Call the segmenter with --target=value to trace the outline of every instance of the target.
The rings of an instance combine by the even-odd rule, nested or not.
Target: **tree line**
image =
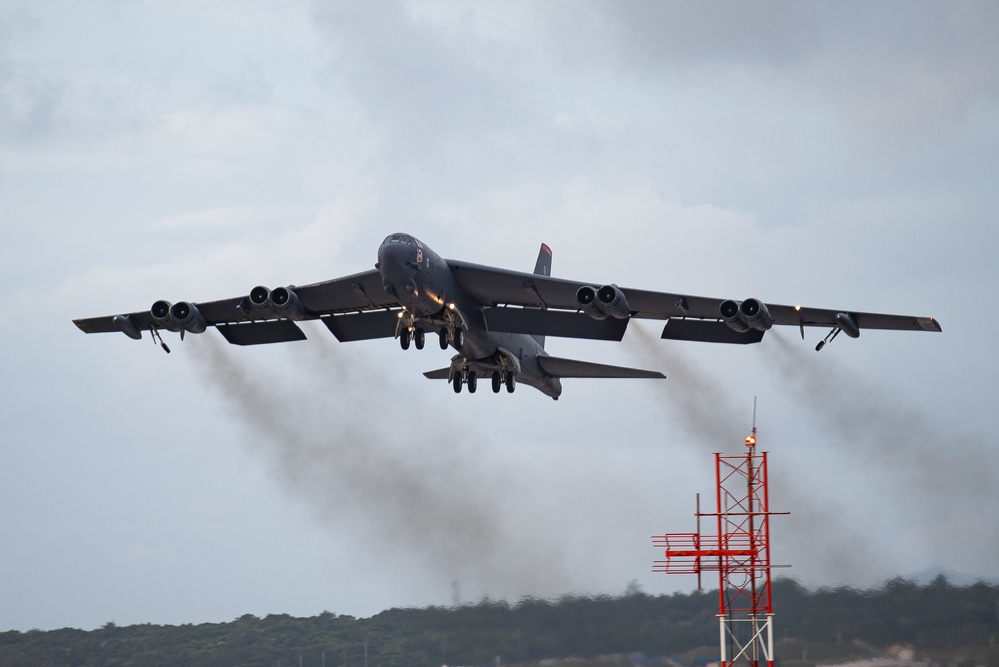
[[[556,600],[525,598],[514,604],[484,600],[467,606],[391,609],[363,619],[327,612],[305,619],[285,615],[243,616],[230,622],[166,626],[149,624],[120,627],[112,623],[91,631],[71,629],[0,632],[0,667],[40,666],[133,666],[196,667],[207,666],[438,667],[442,665],[554,665],[571,657],[574,665],[703,665],[718,658],[717,591],[653,596],[634,590],[620,597],[566,597]],[[774,581],[776,662],[783,667],[802,667],[879,656],[903,647],[916,659],[942,665],[999,667],[999,585],[984,583],[956,587],[940,576],[926,586],[895,578],[878,589],[830,588],[808,590],[790,578]]]

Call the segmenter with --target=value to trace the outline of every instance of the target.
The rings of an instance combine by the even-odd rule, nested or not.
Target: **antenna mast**
[[[771,596],[771,569],[778,566],[771,564],[769,516],[789,513],[769,511],[767,452],[756,453],[756,401],[755,397],[752,434],[745,438],[746,453],[737,455],[715,454],[716,490],[716,512],[701,512],[698,493],[697,533],[670,533],[652,538],[654,547],[665,549],[665,560],[654,561],[653,571],[671,574],[697,574],[699,590],[703,571],[718,571],[720,660],[721,667],[729,667],[742,659],[751,667],[759,667],[762,659],[770,667],[774,665],[773,636],[773,606]],[[712,517],[717,530],[715,535],[701,534],[700,517]]]

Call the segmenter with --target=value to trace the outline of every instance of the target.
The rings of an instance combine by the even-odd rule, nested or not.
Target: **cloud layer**
[[[988,312],[996,276],[997,10],[992,3],[881,5],[772,2],[755,5],[565,2],[275,3],[6,3],[0,14],[0,302],[5,363],[0,404],[2,558],[0,629],[225,620],[247,613],[373,613],[388,607],[527,595],[620,592],[634,579],[650,592],[690,588],[693,582],[652,575],[649,535],[692,529],[693,494],[711,492],[711,452],[739,449],[759,396],[761,441],[770,452],[774,503],[794,513],[774,524],[775,555],[808,583],[869,585],[891,576],[942,568],[996,579],[996,451],[992,420],[999,369]],[[558,403],[523,388],[513,395],[458,395],[420,375],[447,362],[445,352],[404,353],[388,340],[338,346],[321,326],[296,346],[226,349],[214,332],[162,351],[118,336],[82,336],[71,318],[145,308],[158,298],[207,300],[246,293],[253,285],[300,284],[371,268],[379,239],[396,230],[412,232],[446,257],[529,270],[541,241],[553,246],[555,274],[600,283],[763,301],[937,316],[945,329],[938,335],[870,331],[811,352],[822,331],[784,332],[747,349],[664,342],[651,322],[635,322],[622,345],[549,339],[554,355],[662,369],[666,382],[568,381]]]

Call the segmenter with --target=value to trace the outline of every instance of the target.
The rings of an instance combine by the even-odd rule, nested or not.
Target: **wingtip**
[[[938,320],[933,317],[926,317],[924,318],[917,318],[918,324],[925,330],[929,331],[942,332],[942,328]]]
[[[73,324],[77,326],[78,329],[84,333],[92,333],[93,329],[88,323],[86,319],[72,319]]]

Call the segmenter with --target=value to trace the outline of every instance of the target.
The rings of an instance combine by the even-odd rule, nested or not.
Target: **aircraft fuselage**
[[[438,332],[447,329],[449,345],[459,353],[452,361],[452,372],[487,374],[513,372],[517,381],[530,385],[555,399],[561,394],[561,384],[558,378],[546,376],[537,362],[537,356],[547,354],[538,339],[529,335],[488,331],[482,304],[466,294],[460,287],[445,259],[417,239],[407,234],[398,233],[388,236],[379,247],[377,268],[381,276],[383,289],[398,300],[404,310],[401,325],[410,329],[423,328]],[[458,337],[453,336],[455,328],[461,331]]]

